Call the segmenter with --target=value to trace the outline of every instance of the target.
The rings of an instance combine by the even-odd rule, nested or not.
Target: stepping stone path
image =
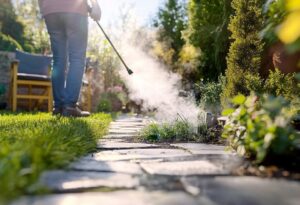
[[[98,152],[86,156],[73,163],[65,170],[56,170],[43,173],[40,179],[40,183],[48,188],[53,194],[42,196],[25,196],[11,204],[16,205],[97,205],[101,204],[116,205],[194,205],[198,204],[211,205],[258,205],[262,204],[283,205],[298,205],[300,201],[300,183],[280,179],[264,179],[256,177],[241,177],[232,175],[232,171],[242,164],[242,160],[234,153],[226,152],[224,146],[191,143],[169,144],[158,144],[134,143],[134,138],[148,122],[147,118],[123,116],[111,124],[109,133],[98,142]]]

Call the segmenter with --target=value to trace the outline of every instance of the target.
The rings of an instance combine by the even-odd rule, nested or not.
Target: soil
[[[282,167],[275,165],[258,165],[252,162],[247,161],[232,173],[238,176],[256,176],[264,178],[282,178],[290,180],[295,180],[300,181],[300,167],[288,168]]]

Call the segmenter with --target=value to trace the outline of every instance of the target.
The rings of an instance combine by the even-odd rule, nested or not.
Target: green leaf
[[[228,116],[232,114],[235,110],[236,109],[228,108],[230,109],[225,109],[222,113],[223,116]]]
[[[240,94],[241,95],[238,95],[232,99],[232,102],[236,105],[241,105],[245,103],[246,99],[246,97],[245,96]]]

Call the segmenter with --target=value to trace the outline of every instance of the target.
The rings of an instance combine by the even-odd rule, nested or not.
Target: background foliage
[[[262,9],[264,0],[232,0],[232,6],[235,12],[230,21],[229,28],[233,42],[230,47],[227,59],[227,68],[226,73],[227,83],[222,94],[222,101],[225,105],[227,100],[240,93],[245,95],[249,95],[251,91],[257,91],[257,86],[251,87],[252,85],[256,85],[257,79],[259,79],[259,73],[261,65],[261,61],[263,48],[263,43],[260,37],[260,32],[263,27],[263,19]]]

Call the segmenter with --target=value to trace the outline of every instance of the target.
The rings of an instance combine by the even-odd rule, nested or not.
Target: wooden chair
[[[50,67],[52,59],[51,57],[38,55],[33,55],[20,51],[16,51],[16,60],[11,63],[11,107],[14,112],[17,110],[18,102],[20,100],[28,99],[29,110],[31,110],[33,106],[32,102],[35,102],[34,108],[37,108],[41,105],[46,101],[47,102],[48,112],[52,112],[53,106],[52,89],[52,85],[50,75]],[[23,93],[25,90],[21,93],[19,92],[20,88],[27,88],[28,93]],[[37,89],[41,92],[33,92]]]

